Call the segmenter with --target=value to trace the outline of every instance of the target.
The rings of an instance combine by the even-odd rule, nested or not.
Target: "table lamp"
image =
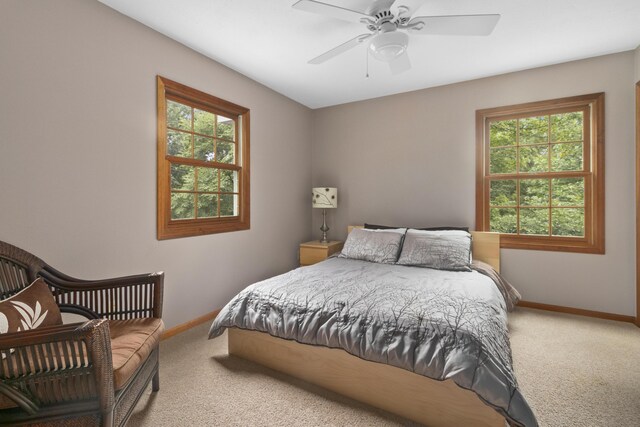
[[[312,188],[312,208],[321,208],[323,215],[323,223],[320,229],[323,233],[320,242],[323,243],[328,243],[327,234],[329,228],[326,223],[326,209],[330,209],[337,208],[337,188],[322,187]]]

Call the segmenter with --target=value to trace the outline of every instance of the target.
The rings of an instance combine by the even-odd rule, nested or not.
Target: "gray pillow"
[[[406,234],[401,254],[398,260],[397,264],[432,268],[436,269],[458,271],[471,271],[470,265],[471,261],[471,234],[467,232],[450,230],[446,231],[423,231],[410,229]]]
[[[406,231],[404,228],[400,229],[372,230],[358,228],[354,228],[349,234],[339,257],[381,263],[392,264],[396,262],[402,245],[402,240]]]

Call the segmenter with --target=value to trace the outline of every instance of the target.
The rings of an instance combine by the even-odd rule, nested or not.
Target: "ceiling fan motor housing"
[[[366,18],[361,19],[361,22],[365,24],[370,31],[375,32],[384,32],[393,31],[397,29],[397,25],[394,20],[394,15],[388,10],[378,11],[375,15],[371,16],[372,19]]]
[[[374,17],[376,19],[376,23],[380,25],[381,24],[385,22],[391,21],[394,17],[394,16],[389,10],[385,10],[377,13]]]

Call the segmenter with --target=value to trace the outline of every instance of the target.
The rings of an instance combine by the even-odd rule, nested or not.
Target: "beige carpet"
[[[130,421],[130,426],[383,426],[412,425],[405,420],[354,401],[226,354],[226,336],[212,341],[205,340],[209,325],[202,325],[166,341],[161,344],[161,391],[153,395],[147,389]],[[541,426],[585,426],[640,427],[640,329],[629,324],[519,308],[510,318],[511,338],[515,368],[521,389],[537,416]]]

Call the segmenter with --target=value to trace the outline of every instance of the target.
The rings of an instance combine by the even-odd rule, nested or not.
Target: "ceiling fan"
[[[397,12],[392,12],[391,8],[396,0],[373,0],[368,8],[362,12],[313,0],[300,0],[291,6],[296,9],[349,21],[363,23],[370,32],[358,36],[308,61],[311,64],[320,64],[368,41],[368,52],[377,59],[388,63],[393,74],[398,74],[411,69],[411,64],[407,52],[409,40],[408,34],[425,35],[444,35],[485,36],[491,34],[501,16],[497,14],[434,16],[425,16],[411,17],[412,13],[426,0],[412,2],[413,7],[401,5],[396,8]]]

